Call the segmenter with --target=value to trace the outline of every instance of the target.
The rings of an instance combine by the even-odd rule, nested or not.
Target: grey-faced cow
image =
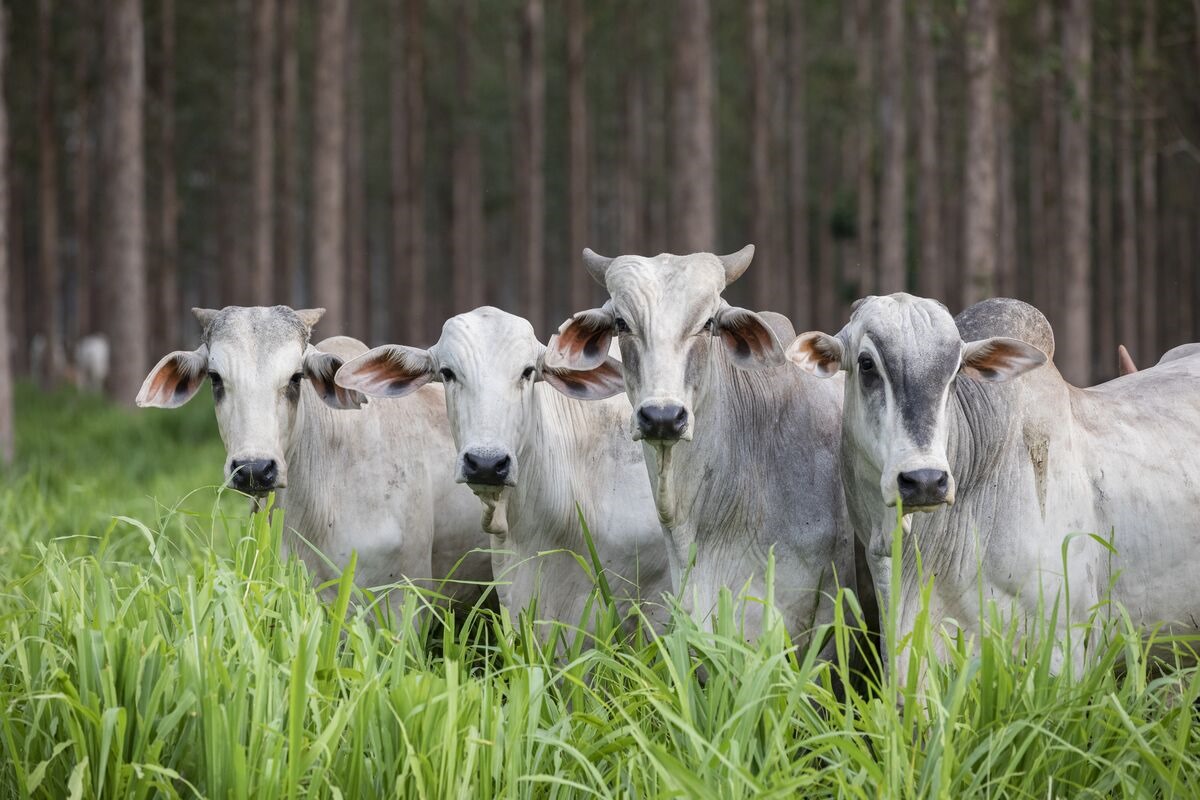
[[[168,354],[152,369],[136,399],[139,406],[175,408],[189,401],[208,377],[212,384],[218,427],[227,452],[225,474],[230,486],[253,496],[276,491],[278,505],[286,510],[286,546],[304,560],[319,581],[334,578],[358,551],[357,584],[366,587],[384,586],[406,578],[420,584],[454,575],[444,591],[462,601],[473,601],[482,590],[469,582],[491,579],[487,553],[472,550],[487,547],[472,494],[456,484],[448,462],[455,451],[443,409],[442,387],[429,387],[406,401],[379,401],[365,405],[363,396],[336,386],[332,377],[345,360],[366,351],[366,345],[347,337],[334,337],[311,346],[310,333],[324,309],[300,310],[277,306],[194,311],[204,330],[200,348]]]
[[[1200,402],[1200,358],[1180,358],[1085,390],[1068,385],[1051,362],[1054,335],[1041,312],[1016,300],[996,299],[972,306],[955,319],[936,301],[900,294],[861,300],[845,328],[835,336],[810,331],[789,345],[788,357],[815,375],[846,374],[841,467],[853,524],[866,546],[877,588],[886,602],[892,569],[902,569],[896,612],[898,638],[914,629],[921,589],[915,563],[919,546],[925,577],[933,576],[931,619],[953,622],[978,637],[982,599],[1026,619],[1064,596],[1062,546],[1070,534],[1112,535],[1115,556],[1092,537],[1076,535],[1069,540],[1066,571],[1071,604],[1060,617],[1059,642],[1065,644],[1066,625],[1085,622],[1114,579],[1112,599],[1125,606],[1135,624],[1192,632],[1198,628],[1200,597],[1193,585],[1200,543]],[[898,501],[904,509],[902,564],[894,565],[889,557]],[[1080,656],[1088,637],[1077,632],[1071,643],[1072,656]]]
[[[438,342],[428,350],[392,345],[377,348],[347,362],[335,376],[341,387],[378,397],[401,397],[432,381],[444,384],[447,411],[458,457],[446,461],[485,504],[484,527],[496,536],[492,566],[503,604],[513,611],[528,608],[536,596],[538,617],[578,625],[595,584],[578,560],[590,561],[575,505],[579,503],[613,593],[628,600],[647,599],[646,612],[653,621],[662,618],[661,593],[670,587],[663,539],[646,480],[641,449],[623,433],[631,409],[623,394],[618,363],[604,358],[592,369],[549,369],[542,363],[545,350],[528,321],[488,306],[448,319]]]
[[[776,558],[775,603],[796,640],[803,642],[814,626],[831,621],[838,581],[852,585],[855,579],[853,545],[836,468],[840,426],[840,388],[788,367],[775,325],[790,334],[790,325],[776,314],[769,318],[725,303],[721,294],[750,264],[753,246],[727,257],[710,254],[602,257],[585,250],[585,266],[612,297],[602,308],[578,313],[564,324],[550,346],[547,364],[586,368],[603,362],[613,335],[618,338],[627,393],[632,404],[632,437],[643,442],[659,518],[667,536],[673,584],[694,617],[704,618],[715,609],[721,588],[729,587],[745,616],[746,634],[755,636],[760,627],[763,604],[743,599],[764,597],[768,554],[773,550]]]

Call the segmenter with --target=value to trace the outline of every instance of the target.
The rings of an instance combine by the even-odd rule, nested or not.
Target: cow
[[[1157,363],[1161,364],[1178,359],[1192,356],[1200,353],[1200,343],[1192,343],[1179,345],[1166,352]],[[1118,345],[1118,358],[1119,376],[1134,374],[1139,370],[1125,346]]]
[[[395,345],[379,347],[346,362],[334,377],[339,386],[371,396],[402,397],[433,381],[444,385],[446,408],[457,451],[453,464],[457,480],[468,485],[484,504],[484,527],[497,538],[491,562],[502,604],[512,612],[536,607],[537,617],[579,626],[596,582],[583,565],[591,562],[578,515],[582,512],[610,587],[625,603],[646,599],[645,611],[653,624],[664,621],[663,591],[670,589],[664,542],[644,471],[641,449],[623,433],[631,409],[624,395],[618,363],[608,357],[589,370],[551,369],[543,364],[545,349],[527,320],[488,306],[448,319],[437,343],[427,350]]]
[[[611,297],[602,308],[579,312],[564,323],[549,346],[547,365],[592,368],[604,361],[613,336],[619,341],[625,387],[632,406],[631,437],[642,442],[659,518],[666,536],[673,588],[695,619],[702,621],[716,609],[722,588],[733,592],[744,634],[753,639],[761,632],[769,555],[775,556],[774,602],[796,643],[805,645],[815,627],[832,621],[838,584],[855,585],[855,558],[837,469],[841,388],[789,367],[777,330],[791,332],[790,324],[777,315],[762,315],[727,304],[721,293],[749,267],[754,249],[749,245],[738,253],[604,257],[585,249],[585,266]]]
[[[148,375],[135,401],[141,407],[177,408],[192,398],[206,379],[211,382],[219,431],[226,448],[225,475],[230,487],[259,499],[272,491],[286,514],[285,549],[300,556],[319,583],[337,577],[357,550],[356,584],[370,589],[407,579],[424,586],[453,575],[443,591],[458,602],[474,602],[491,576],[485,541],[472,494],[456,484],[449,462],[454,452],[440,386],[430,386],[405,401],[366,402],[362,395],[336,387],[333,377],[345,360],[367,351],[363,343],[341,335],[310,345],[311,331],[325,310],[275,306],[193,310],[204,331],[198,350],[173,352],[163,357]],[[403,593],[392,592],[393,606]]]
[[[1067,384],[1053,363],[1054,335],[1043,314],[1021,301],[997,298],[974,305],[955,318],[935,300],[897,294],[858,301],[848,324],[835,336],[813,331],[800,335],[788,348],[788,358],[817,377],[846,376],[841,467],[853,527],[864,543],[878,592],[886,602],[893,569],[901,569],[895,601],[896,642],[912,632],[920,612],[922,580],[931,577],[930,621],[958,628],[980,640],[986,603],[994,602],[1004,618],[1036,622],[1059,599],[1054,667],[1060,669],[1065,658],[1081,659],[1096,629],[1079,632],[1108,591],[1139,626],[1189,634],[1200,628],[1200,596],[1194,590],[1195,555],[1200,549],[1196,512],[1200,505],[1200,359],[1182,358],[1084,390]],[[900,565],[891,563],[892,540],[899,505],[902,512]]]

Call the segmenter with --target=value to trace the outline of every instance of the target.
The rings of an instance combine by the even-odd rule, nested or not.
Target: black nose
[[[463,473],[467,483],[500,486],[504,485],[509,475],[512,463],[509,455],[501,453],[487,452],[468,452],[464,453],[462,459]]]
[[[688,425],[688,413],[681,405],[646,405],[639,407],[637,414],[638,427],[644,438],[652,440],[678,440]]]
[[[914,507],[939,505],[946,501],[949,476],[945,471],[933,469],[921,469],[902,473],[898,477],[898,487],[902,502],[906,506]]]
[[[236,490],[248,493],[266,492],[276,488],[278,476],[278,469],[277,462],[273,459],[251,459],[247,460],[233,460],[231,464],[232,472],[229,484]]]

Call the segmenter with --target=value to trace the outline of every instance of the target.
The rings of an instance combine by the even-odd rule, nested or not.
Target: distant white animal
[[[187,403],[208,376],[212,383],[218,426],[227,451],[225,473],[230,486],[254,496],[277,491],[278,505],[287,511],[288,543],[321,582],[336,577],[358,551],[357,584],[374,588],[407,579],[426,584],[452,574],[457,581],[488,581],[491,571],[487,554],[473,551],[488,544],[479,524],[477,505],[470,492],[456,484],[451,462],[455,451],[443,408],[442,387],[433,385],[402,401],[376,401],[358,411],[333,410],[358,408],[366,399],[334,385],[333,375],[345,360],[366,351],[366,345],[347,337],[334,337],[311,346],[311,330],[325,310],[299,310],[277,307],[193,309],[204,330],[200,349],[167,354],[151,371],[137,397],[137,405],[171,408]],[[462,582],[447,585],[446,592],[458,600],[474,601],[482,587]]]
[[[1066,644],[1067,626],[1087,621],[1113,581],[1112,596],[1138,626],[1190,633],[1200,632],[1200,596],[1194,584],[1200,543],[1200,358],[1167,358],[1158,366],[1084,390],[1067,384],[1053,364],[1054,336],[1042,313],[1018,300],[996,299],[974,305],[955,318],[937,301],[898,294],[859,301],[848,324],[835,336],[813,331],[799,336],[788,348],[789,358],[816,376],[846,375],[841,467],[852,521],[867,550],[873,576],[884,600],[893,569],[902,570],[895,614],[901,641],[916,625],[922,587],[916,568],[918,546],[926,578],[933,577],[930,619],[980,637],[981,601],[995,601],[1002,613],[1029,618],[1044,604],[1064,599],[1063,546],[1069,536],[1083,532],[1112,540],[1115,554],[1089,536],[1076,535],[1066,545],[1070,606],[1059,613],[1059,642]],[[890,555],[898,502],[904,509],[902,564],[893,564]],[[1089,637],[1076,629],[1069,652],[1079,658]]]
[[[644,465],[640,446],[630,440],[623,429],[632,409],[623,394],[618,363],[608,358],[589,370],[550,369],[542,363],[545,350],[528,321],[488,306],[448,319],[438,342],[428,350],[392,345],[378,347],[345,363],[335,378],[345,388],[380,397],[402,397],[433,380],[444,384],[446,407],[458,452],[453,464],[459,481],[468,484],[485,505],[484,525],[496,538],[492,567],[504,605],[514,611],[529,608],[536,597],[538,617],[576,625],[583,619],[585,604],[597,585],[580,563],[591,564],[576,505],[581,509],[613,593],[628,601],[648,600],[645,610],[654,622],[665,617],[661,594],[670,587],[665,548],[651,493],[642,474]]]
[[[101,334],[92,334],[79,338],[74,349],[74,382],[78,388],[91,392],[102,392],[110,367],[110,349],[107,337]]]
[[[815,627],[833,620],[836,586],[856,584],[853,544],[837,471],[841,389],[788,366],[777,330],[791,332],[790,324],[777,315],[766,316],[728,305],[721,293],[749,267],[753,246],[727,257],[710,254],[603,257],[585,249],[585,263],[592,276],[607,289],[612,299],[601,308],[574,314],[551,342],[545,364],[587,369],[604,362],[612,336],[618,337],[625,385],[632,405],[632,439],[642,440],[659,517],[667,537],[673,584],[696,619],[705,619],[716,607],[721,589],[733,592],[747,636],[757,636],[761,623],[769,552],[775,553],[775,602],[795,640],[802,644]]]

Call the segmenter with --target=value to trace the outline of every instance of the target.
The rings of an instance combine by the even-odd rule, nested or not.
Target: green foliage
[[[1200,730],[1195,723],[1200,676],[1175,646],[1154,669],[1141,639],[1125,625],[1114,625],[1088,665],[1072,664],[1073,680],[1052,674],[1053,645],[998,622],[980,643],[947,637],[921,626],[902,652],[925,677],[925,692],[881,678],[876,657],[858,676],[850,670],[860,624],[841,615],[829,630],[840,658],[829,665],[794,647],[769,611],[757,643],[743,641],[727,595],[712,630],[677,612],[666,635],[628,634],[598,592],[591,635],[488,612],[426,608],[420,593],[401,586],[405,623],[383,624],[346,575],[318,597],[302,564],[280,560],[281,515],[246,517],[243,503],[195,488],[213,482],[223,456],[205,402],[170,414],[129,414],[69,393],[44,400],[22,391],[21,463],[0,494],[0,791],[3,797],[795,797],[1172,797],[1189,795],[1200,782]],[[947,651],[942,662],[929,658],[934,646]]]

